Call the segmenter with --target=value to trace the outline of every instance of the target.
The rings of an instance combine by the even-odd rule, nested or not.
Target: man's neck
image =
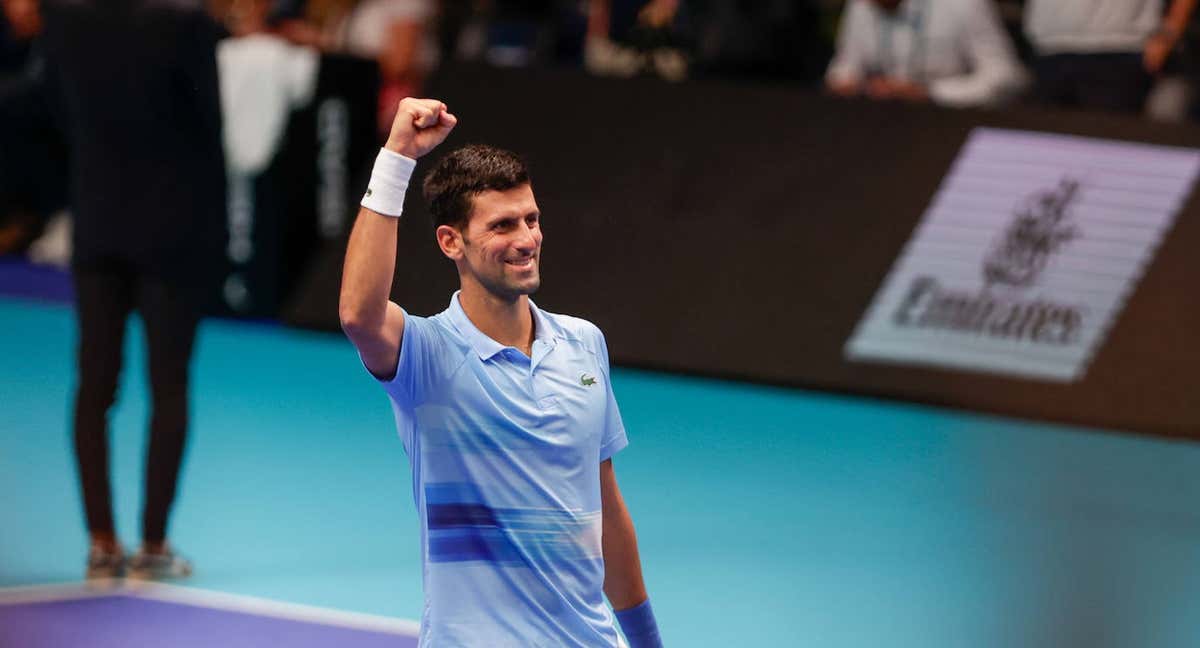
[[[502,299],[473,284],[462,285],[459,297],[460,304],[471,323],[480,331],[500,344],[517,348],[530,355],[535,332],[528,296],[522,295],[514,300]]]

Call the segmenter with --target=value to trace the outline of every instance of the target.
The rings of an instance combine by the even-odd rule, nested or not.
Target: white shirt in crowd
[[[276,36],[265,34],[253,34],[247,36],[223,39],[216,50],[223,119],[223,136],[227,167],[232,174],[257,175],[269,166],[282,140],[291,111],[310,103],[315,89],[318,65],[318,53],[312,49],[294,46]]]
[[[990,0],[905,0],[892,12],[884,10],[871,0],[849,0],[842,17],[835,55],[827,70],[826,79],[831,83],[856,83],[876,75],[926,84],[931,100],[944,106],[963,107],[999,104],[1020,91],[1027,82],[1027,76],[1017,57],[1013,46]]]
[[[1162,0],[1026,0],[1024,28],[1029,39],[1039,54],[1122,52],[1134,53],[1142,51],[1149,36],[1161,25],[1164,8]]]
[[[355,5],[346,17],[332,26],[333,49],[365,58],[376,58],[385,47],[392,25],[398,22],[429,23],[437,12],[434,0],[363,0]],[[418,48],[419,62],[426,69],[435,67],[437,57],[436,44],[426,34]]]

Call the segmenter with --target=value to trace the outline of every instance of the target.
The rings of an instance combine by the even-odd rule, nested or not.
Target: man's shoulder
[[[405,319],[406,327],[413,323],[413,331],[427,338],[435,338],[445,343],[450,347],[465,351],[470,345],[455,325],[447,309],[441,312],[427,316],[412,315],[405,310]]]
[[[588,320],[578,317],[541,310],[541,314],[549,321],[554,330],[555,336],[570,341],[582,342],[589,344],[599,339],[603,339],[603,335],[598,326]]]

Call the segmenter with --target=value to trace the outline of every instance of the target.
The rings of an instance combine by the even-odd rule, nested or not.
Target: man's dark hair
[[[446,224],[462,230],[468,222],[474,196],[489,190],[504,191],[530,183],[527,167],[520,157],[509,151],[489,146],[473,144],[458,149],[443,157],[427,175],[423,185],[424,196],[430,207],[435,227]]]

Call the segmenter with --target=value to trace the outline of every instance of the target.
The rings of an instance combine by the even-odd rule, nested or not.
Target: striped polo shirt
[[[470,322],[454,293],[447,310],[426,319],[406,314],[396,376],[383,384],[392,403],[397,428],[411,462],[413,493],[420,519],[425,601],[419,644],[427,648],[490,646],[534,647],[617,646],[617,634],[602,591],[604,577],[599,466],[628,443],[611,385],[607,349],[601,330],[585,320],[541,311],[530,301],[535,329],[532,357],[488,338]]]

